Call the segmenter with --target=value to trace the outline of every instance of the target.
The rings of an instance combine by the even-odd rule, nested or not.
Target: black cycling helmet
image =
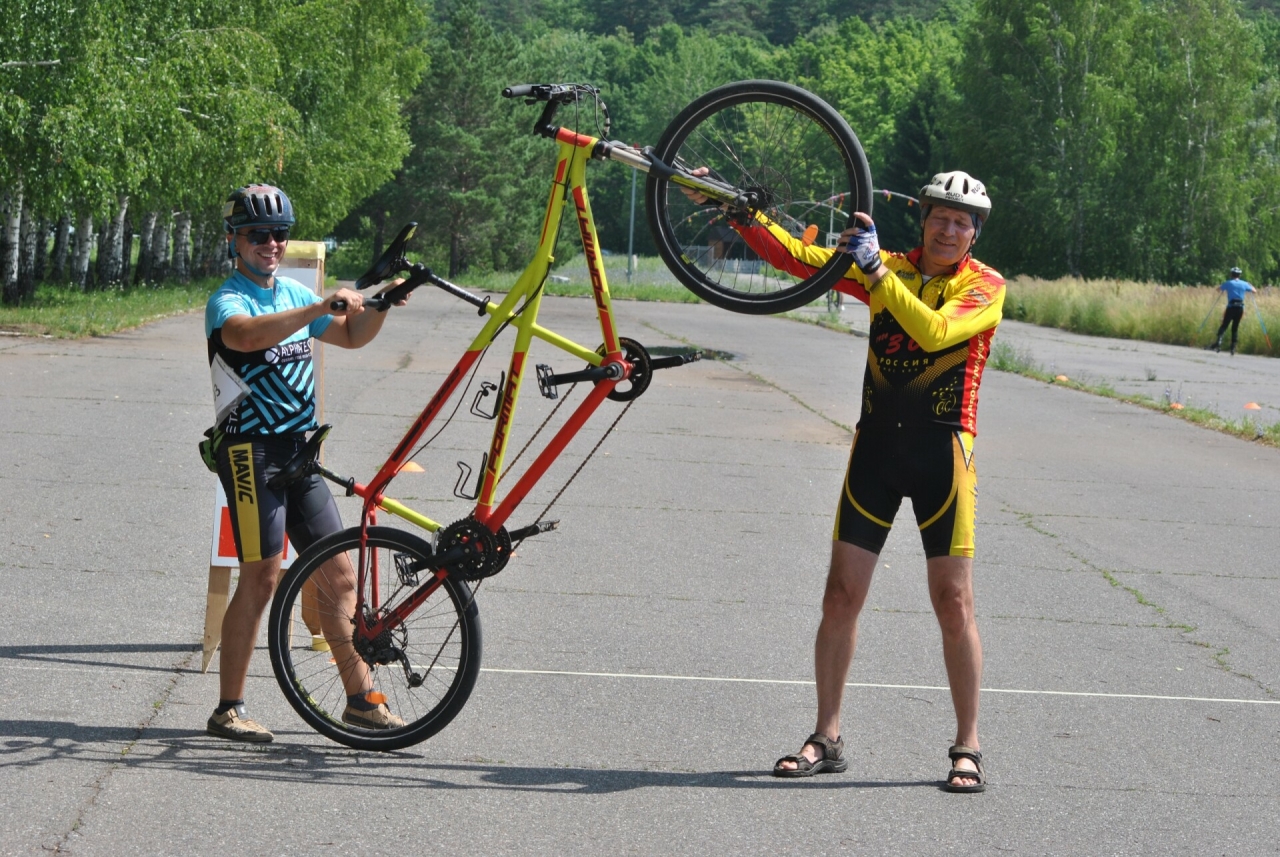
[[[1232,267],[1228,273],[1234,278],[1239,278],[1243,273],[1241,268],[1237,267]]]
[[[270,185],[256,184],[238,188],[228,197],[223,208],[223,219],[226,230],[229,234],[239,227],[267,225],[291,226],[296,222],[290,200],[282,190]]]

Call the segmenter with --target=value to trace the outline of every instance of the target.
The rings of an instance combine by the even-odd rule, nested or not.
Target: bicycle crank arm
[[[561,374],[554,374],[547,376],[546,381],[553,386],[588,381],[592,382],[609,379],[617,380],[622,377],[622,366],[616,362],[599,367],[592,367],[579,371]]]
[[[698,361],[702,359],[703,353],[699,351],[695,351],[684,354],[673,355],[659,358],[651,358],[650,363],[650,368],[654,370],[678,367],[689,363]]]
[[[510,532],[509,537],[513,542],[517,542],[531,536],[554,530],[558,527],[559,519],[547,521],[540,521],[524,527],[519,528]]]

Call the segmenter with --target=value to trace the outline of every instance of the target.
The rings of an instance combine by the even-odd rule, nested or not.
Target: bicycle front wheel
[[[750,80],[717,87],[687,106],[666,129],[654,151],[663,163],[684,171],[708,166],[713,177],[737,187],[757,202],[751,210],[728,214],[746,220],[760,212],[798,238],[821,248],[834,248],[838,236],[847,226],[853,211],[872,212],[872,181],[865,153],[848,123],[826,102],[804,89],[778,81]],[[707,302],[724,309],[749,314],[776,313],[794,309],[822,296],[847,272],[852,260],[847,254],[833,253],[820,265],[792,273],[772,267],[753,253],[720,208],[691,202],[678,185],[651,170],[645,189],[650,229],[662,258],[682,284]]]
[[[373,640],[354,640],[357,579],[363,584],[360,603],[368,618],[386,615],[412,598],[420,598],[434,574],[418,566],[431,557],[430,545],[413,534],[387,527],[370,527],[361,575],[356,573],[360,559],[360,528],[351,528],[322,539],[298,557],[281,582],[271,607],[268,632],[270,653],[275,676],[287,700],[309,725],[330,739],[361,750],[395,750],[415,744],[437,733],[459,713],[475,685],[481,661],[481,635],[478,611],[468,585],[447,577],[399,624]],[[375,730],[343,721],[349,687],[381,693],[390,712],[405,721],[403,726]]]

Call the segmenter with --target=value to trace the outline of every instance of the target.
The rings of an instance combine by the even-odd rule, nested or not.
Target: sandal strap
[[[956,744],[950,747],[948,751],[948,757],[953,763],[959,759],[966,758],[972,761],[981,769],[982,763],[982,754],[979,750],[963,745]]]
[[[802,753],[786,755],[775,762],[774,768],[777,770],[783,762],[791,762],[797,765],[796,770],[803,771],[807,771],[813,767],[814,763],[807,759]]]
[[[828,760],[835,761],[842,758],[844,744],[843,739],[838,737],[834,741],[824,734],[815,732],[806,739],[805,744],[812,744],[823,748],[824,754],[823,760]]]
[[[984,773],[980,770],[976,771],[956,768],[952,767],[946,779],[949,784],[954,779],[965,778],[974,779],[980,784],[985,782]]]

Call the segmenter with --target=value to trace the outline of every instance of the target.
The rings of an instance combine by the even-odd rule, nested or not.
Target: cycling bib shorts
[[[299,553],[321,538],[342,529],[341,520],[332,494],[322,477],[314,474],[279,490],[268,488],[266,482],[284,466],[305,443],[305,435],[228,435],[217,454],[218,475],[227,497],[238,558],[242,562],[255,562],[283,553],[285,532]]]
[[[973,457],[973,436],[967,432],[936,425],[913,427],[861,427],[856,431],[836,516],[833,538],[880,554],[903,497],[910,497],[927,558],[946,556],[974,557],[974,518],[977,489],[976,468]]]

